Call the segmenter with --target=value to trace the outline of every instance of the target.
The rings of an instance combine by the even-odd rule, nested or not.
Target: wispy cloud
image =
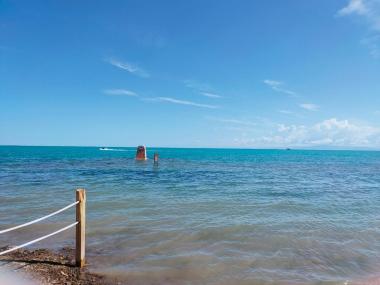
[[[216,109],[220,107],[216,105],[214,105],[204,104],[191,101],[183,100],[178,99],[169,97],[144,97],[138,96],[140,95],[135,92],[130,90],[124,89],[105,89],[107,90],[103,90],[103,93],[110,96],[123,96],[138,97],[141,101],[150,102],[158,102],[156,101],[166,102],[174,104],[185,105],[197,107],[201,108]]]
[[[319,108],[319,106],[315,104],[309,103],[302,103],[304,104],[300,104],[299,106],[304,109],[310,111],[317,111]]]
[[[133,74],[142,77],[146,77],[144,78],[150,77],[150,74],[144,70],[135,65],[129,64],[131,63],[123,62],[121,61],[113,58],[109,58],[105,61],[112,65],[119,68],[127,71]]]
[[[223,97],[219,95],[214,93],[206,92],[200,92],[203,96],[211,98],[220,98]]]
[[[380,0],[349,0],[347,5],[338,11],[337,16],[343,16],[354,15],[361,16],[369,25],[370,29],[380,32]]]
[[[138,94],[132,91],[124,89],[110,89],[102,91],[107,95],[111,95],[126,96],[138,96]]]
[[[350,16],[355,15],[362,18],[367,24],[369,30],[372,34],[365,37],[361,42],[363,44],[367,46],[369,50],[371,55],[376,58],[380,58],[380,46],[379,48],[380,38],[379,34],[380,32],[380,0],[349,0],[347,5],[341,9],[337,12],[337,16]]]
[[[283,93],[292,96],[296,96],[297,94],[296,92],[286,89],[282,87],[284,84],[283,82],[274,80],[267,79],[263,81],[263,82],[273,90],[277,92]]]
[[[368,9],[365,4],[365,1],[363,0],[350,0],[348,4],[340,10],[338,11],[338,15],[342,15],[341,16],[352,14],[365,15],[368,13]]]
[[[206,97],[211,98],[217,99],[218,98],[222,98],[222,96],[212,91],[213,89],[210,85],[193,80],[191,80],[187,79],[189,80],[184,80],[183,82],[187,88],[193,89],[196,91],[201,95]]]
[[[219,118],[209,117],[206,119],[208,119],[219,122],[229,124],[239,125],[244,126],[256,126],[257,124],[257,123],[246,120],[237,119],[229,118],[230,119],[223,118]]]
[[[379,35],[369,36],[360,41],[362,42],[361,43],[367,47],[371,56],[376,59],[379,59],[380,57],[380,49],[379,45],[380,41],[380,33]]]
[[[264,83],[271,87],[276,87],[282,85],[283,83],[279,81],[273,80],[272,80],[266,79],[268,80],[264,80]]]
[[[156,101],[160,101],[172,103],[174,104],[187,105],[196,107],[214,109],[219,108],[219,106],[213,105],[203,104],[190,101],[182,100],[177,99],[169,97],[154,97],[156,98],[152,98],[149,100]]]

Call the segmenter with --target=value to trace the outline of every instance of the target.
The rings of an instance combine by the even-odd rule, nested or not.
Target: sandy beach
[[[29,250],[19,250],[0,257],[0,285],[48,285],[52,284],[91,285],[110,285],[123,284],[117,281],[107,278],[104,276],[90,272],[88,268],[81,269],[74,266],[74,261],[73,257],[74,251],[70,248],[63,248],[57,252],[45,249]],[[1,248],[0,250],[4,250],[6,248]]]

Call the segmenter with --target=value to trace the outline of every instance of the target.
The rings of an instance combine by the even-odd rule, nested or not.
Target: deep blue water
[[[86,188],[88,201],[87,248],[90,265],[94,270],[119,277],[133,284],[340,284],[380,276],[380,152],[350,151],[191,149],[147,148],[150,159],[155,151],[160,154],[159,166],[154,166],[152,159],[144,162],[135,162],[135,148],[116,148],[112,151],[103,151],[95,147],[18,147],[0,146],[0,230],[46,214],[73,202],[76,188]],[[9,234],[0,235],[0,245],[16,244],[39,236],[74,221],[74,212],[70,210],[41,224]],[[73,244],[73,231],[39,243],[36,247],[60,247]]]

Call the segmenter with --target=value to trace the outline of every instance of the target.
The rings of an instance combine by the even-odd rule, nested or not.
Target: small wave
[[[99,150],[104,151],[131,151],[133,150],[119,149],[115,148],[111,148],[103,147],[105,148],[101,147],[103,148],[99,148]]]

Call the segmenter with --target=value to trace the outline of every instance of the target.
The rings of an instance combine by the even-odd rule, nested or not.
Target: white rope
[[[55,235],[72,227],[73,227],[79,223],[77,222],[74,223],[69,225],[65,227],[54,232],[44,236],[31,241],[23,244],[1,252],[0,251],[0,255],[3,255],[9,253],[18,249],[22,248],[40,241],[49,237]]]
[[[1,234],[18,229],[38,222],[46,219],[57,214],[66,210],[70,208],[79,203],[79,201],[77,201],[61,209],[43,217],[37,219],[20,225],[10,228],[3,230],[0,231],[0,235]]]

